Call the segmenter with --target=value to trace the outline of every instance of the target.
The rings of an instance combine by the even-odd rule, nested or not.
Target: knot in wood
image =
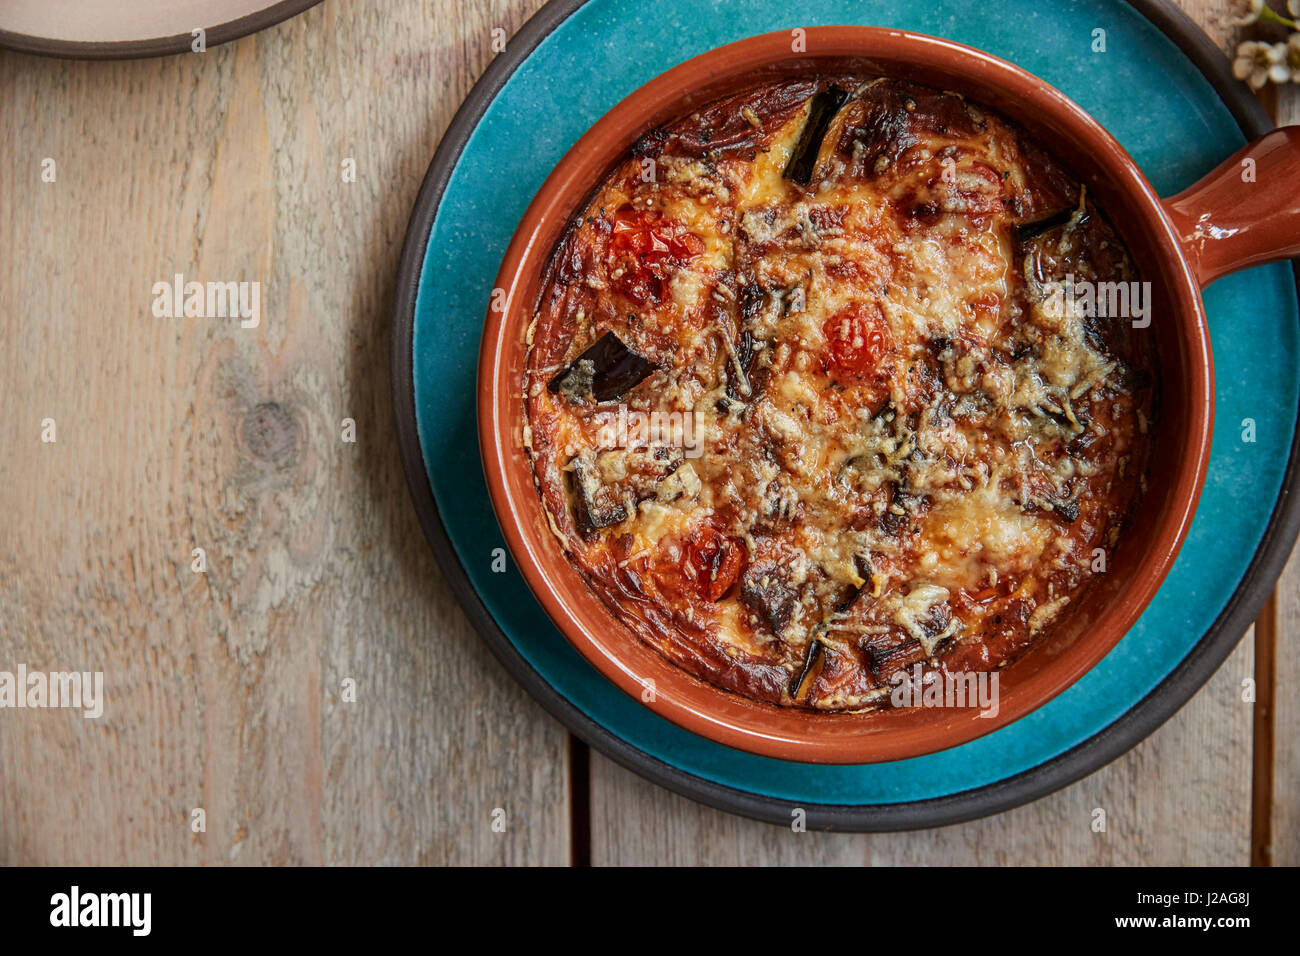
[[[254,458],[280,466],[293,457],[297,449],[299,436],[299,424],[286,409],[276,402],[266,402],[258,405],[245,416],[241,428],[242,442]]]

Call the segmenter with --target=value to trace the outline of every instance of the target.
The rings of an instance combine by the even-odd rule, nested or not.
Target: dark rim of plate
[[[1300,508],[1293,493],[1299,479],[1300,427],[1296,430],[1280,494],[1256,553],[1231,599],[1195,647],[1154,690],[1103,730],[1069,750],[1033,768],[984,786],[940,797],[899,803],[850,805],[794,802],[726,786],[673,766],[632,745],[586,715],[545,680],[519,652],[488,611],[461,564],[440,519],[427,476],[416,424],[412,359],[415,303],[426,247],[443,192],[470,135],[495,95],[537,45],[587,0],[551,0],[527,22],[474,86],[444,134],[421,188],[410,219],[399,269],[392,347],[394,413],[404,469],[418,517],[443,572],[472,623],[504,666],[548,712],[586,743],[619,764],[668,789],[712,807],[777,824],[789,825],[793,808],[802,807],[810,829],[852,832],[884,832],[952,825],[1011,809],[1055,792],[1106,765],[1146,738],[1186,703],[1226,659],[1262,609],[1300,531]],[[1189,17],[1167,0],[1125,0],[1173,41],[1207,78],[1249,139],[1265,134],[1274,124],[1244,85],[1234,79],[1225,55]],[[1297,288],[1300,292],[1300,267],[1297,263]]]
[[[189,52],[193,39],[192,33],[134,40],[100,42],[66,41],[0,30],[0,47],[44,56],[81,59],[132,59],[164,56]],[[240,18],[211,26],[195,24],[204,28],[206,47],[216,46],[262,30],[291,18],[317,4],[322,0],[280,0]]]

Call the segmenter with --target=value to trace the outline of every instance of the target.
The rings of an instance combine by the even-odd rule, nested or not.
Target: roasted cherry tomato
[[[623,292],[639,303],[663,301],[668,282],[681,266],[699,256],[704,250],[704,241],[680,223],[648,210],[638,210],[626,205],[614,214],[610,243],[615,259],[615,271],[620,270],[616,283]]]
[[[656,570],[656,577],[666,589],[684,596],[716,602],[730,590],[742,572],[746,553],[744,543],[709,526],[694,531],[678,543],[676,562],[665,562]]]
[[[829,371],[840,376],[861,377],[873,372],[892,347],[889,329],[880,306],[874,303],[856,304],[841,311],[825,322],[823,330],[828,342]]]

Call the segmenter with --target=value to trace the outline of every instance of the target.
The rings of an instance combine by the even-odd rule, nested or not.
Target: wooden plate
[[[197,31],[201,29],[204,46],[209,47],[259,31],[289,18],[321,1],[313,0],[110,0],[6,0],[0,6],[0,47],[51,56],[100,59],[119,59],[151,57],[192,51]]]

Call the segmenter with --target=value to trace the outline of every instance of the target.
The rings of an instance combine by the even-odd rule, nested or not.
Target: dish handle
[[[1192,273],[1202,287],[1227,274],[1251,266],[1300,256],[1300,125],[1277,129],[1250,143],[1196,183],[1162,203],[1181,240]]]

